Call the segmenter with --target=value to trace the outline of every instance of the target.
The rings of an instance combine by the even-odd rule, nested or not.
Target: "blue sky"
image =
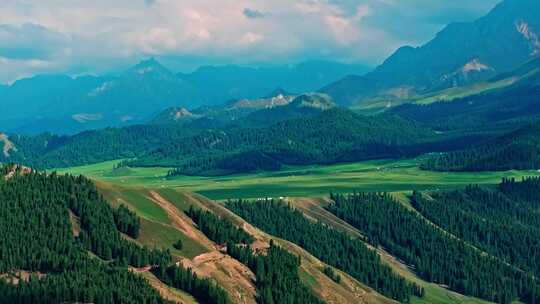
[[[249,0],[50,0],[0,0],[0,82],[6,82],[40,73],[97,74],[118,71],[146,57],[156,57],[175,70],[188,70],[203,64],[232,64],[253,65],[293,63],[306,60],[321,59],[377,65],[401,45],[419,45],[429,40],[450,21],[471,21],[487,13],[500,0]]]

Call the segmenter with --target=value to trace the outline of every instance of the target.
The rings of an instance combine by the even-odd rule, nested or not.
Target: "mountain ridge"
[[[375,101],[387,101],[408,99],[420,93],[476,82],[513,69],[539,55],[540,47],[536,42],[540,28],[540,3],[530,0],[521,1],[504,0],[485,16],[473,22],[459,23],[451,23],[436,35],[434,39],[419,47],[404,46],[400,48],[372,72],[362,76],[349,76],[335,83],[322,88],[321,91],[330,95],[341,105],[354,105],[360,107],[366,106]]]

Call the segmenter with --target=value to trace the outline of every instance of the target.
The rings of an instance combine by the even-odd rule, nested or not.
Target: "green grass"
[[[488,82],[480,83],[462,87],[458,87],[446,89],[436,93],[423,96],[413,101],[414,103],[419,104],[428,104],[441,101],[451,101],[455,99],[475,95],[497,89],[506,87],[512,84],[519,79],[515,78],[506,78],[508,79],[503,79],[496,82]]]
[[[504,177],[540,176],[540,171],[476,172],[472,173],[423,171],[418,168],[418,160],[380,160],[364,162],[323,166],[318,165],[297,167],[289,167],[277,172],[268,172],[219,177],[197,177],[183,176],[172,178],[165,178],[169,168],[133,168],[121,171],[126,174],[111,174],[116,170],[112,168],[116,162],[108,162],[91,165],[60,170],[59,173],[83,174],[97,180],[102,180],[117,185],[144,187],[156,189],[173,189],[179,191],[197,192],[211,199],[220,200],[231,198],[253,198],[286,196],[291,197],[303,197],[326,196],[330,191],[339,192],[366,191],[382,191],[395,192],[415,190],[430,190],[454,188],[462,187],[470,183],[481,184],[496,184]],[[154,217],[159,216],[146,209],[145,215]],[[145,201],[139,204],[146,206]]]
[[[139,242],[152,248],[156,247],[162,249],[169,249],[173,255],[177,255],[191,259],[208,251],[204,247],[192,239],[186,236],[180,231],[170,226],[143,219],[141,222],[141,234],[137,240]],[[176,250],[173,246],[178,240],[182,240],[183,246],[182,250]]]
[[[110,202],[114,207],[123,204],[127,205],[136,211],[141,217],[158,222],[168,224],[171,222],[166,212],[161,207],[151,200],[149,199],[149,195],[144,188],[126,187],[111,187],[107,185],[102,185],[100,188],[101,192],[106,200]]]

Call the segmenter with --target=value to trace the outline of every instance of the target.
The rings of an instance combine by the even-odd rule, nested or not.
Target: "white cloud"
[[[314,58],[322,58],[347,61],[379,62],[403,43],[416,43],[430,38],[441,25],[437,18],[430,18],[430,13],[440,13],[449,8],[454,12],[461,11],[465,15],[481,16],[496,0],[485,0],[488,4],[481,5],[462,0],[453,1],[439,0],[413,0],[409,1],[383,0],[254,0],[132,0],[46,0],[1,0],[0,5],[0,22],[5,28],[22,30],[26,35],[6,35],[0,26],[0,65],[0,82],[11,80],[24,75],[40,72],[101,73],[123,68],[146,56],[170,58],[198,57],[200,61],[247,64],[266,61],[275,62],[291,62]],[[37,69],[25,60],[40,60],[51,63]],[[28,28],[28,23],[34,27],[33,32]]]

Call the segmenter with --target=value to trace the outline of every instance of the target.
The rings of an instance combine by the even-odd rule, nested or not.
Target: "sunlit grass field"
[[[462,187],[468,184],[496,184],[504,177],[540,176],[539,171],[476,172],[472,173],[438,172],[425,171],[418,169],[418,160],[380,160],[355,163],[322,166],[318,165],[297,167],[288,167],[276,172],[266,172],[217,177],[204,177],[182,176],[171,178],[165,177],[170,168],[123,168],[115,169],[114,165],[119,161],[112,161],[91,165],[57,170],[60,173],[82,174],[94,179],[120,185],[153,188],[169,188],[181,191],[197,192],[212,199],[219,200],[231,198],[294,197],[306,197],[323,196],[331,192],[374,191],[386,191],[391,192],[415,190],[432,190]]]

